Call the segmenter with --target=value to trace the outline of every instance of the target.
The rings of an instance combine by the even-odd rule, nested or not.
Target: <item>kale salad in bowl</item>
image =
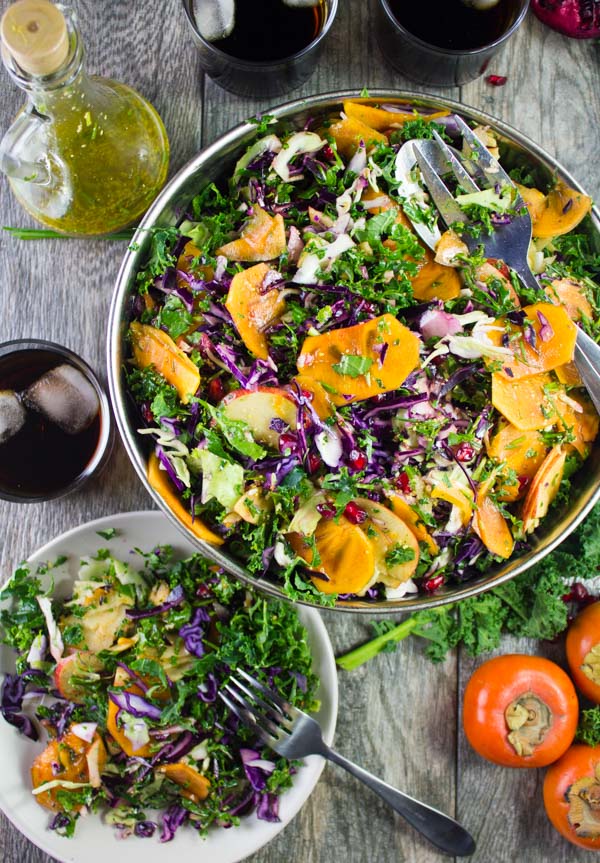
[[[55,539],[19,566],[0,592],[0,661],[4,676],[0,690],[0,747],[4,768],[0,777],[0,808],[30,840],[58,860],[101,863],[117,848],[132,861],[159,862],[166,854],[165,843],[184,860],[197,860],[199,854],[223,863],[233,863],[256,851],[283,829],[310,794],[322,770],[323,760],[312,757],[293,763],[274,754],[234,716],[218,696],[232,674],[245,669],[298,706],[315,713],[329,742],[333,736],[337,707],[337,681],[332,647],[317,611],[262,597],[203,557],[159,511],[120,514],[84,524]]]
[[[348,94],[293,103],[237,128],[204,151],[175,177],[143,221],[123,265],[112,305],[109,341],[110,383],[120,431],[137,471],[161,507],[204,552],[235,575],[275,595],[345,610],[385,611],[454,601],[511,577],[542,557],[574,528],[598,496],[598,463],[595,445],[599,419],[573,364],[577,326],[598,337],[600,232],[591,200],[546,153],[495,119],[447,101],[391,93],[362,98]],[[451,112],[462,115],[515,181],[534,222],[529,261],[539,287],[525,288],[502,260],[487,258],[482,247],[472,255],[455,231],[442,234],[434,253],[421,242],[411,224],[434,226],[438,218],[415,167],[405,168],[403,144],[438,133],[459,151],[463,143]],[[516,213],[509,195],[499,189],[457,196],[474,232],[483,237]]]

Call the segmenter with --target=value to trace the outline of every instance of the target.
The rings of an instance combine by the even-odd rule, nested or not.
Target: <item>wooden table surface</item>
[[[462,689],[476,663],[460,651],[435,667],[423,658],[419,645],[404,642],[396,653],[384,654],[354,673],[341,673],[337,745],[339,750],[396,786],[456,816],[478,840],[473,863],[559,863],[589,861],[589,852],[575,849],[559,837],[546,821],[541,801],[542,771],[511,771],[482,762],[466,745],[460,722]],[[132,84],[155,105],[165,122],[172,146],[172,173],[222,132],[269,106],[266,101],[244,99],[224,92],[202,74],[179,0],[75,0],[86,47],[88,70]],[[515,126],[555,156],[599,199],[598,137],[600,133],[600,43],[570,40],[547,29],[530,14],[516,36],[492,62],[489,72],[508,76],[505,87],[493,87],[482,78],[462,88],[448,88],[437,92],[488,112]],[[106,324],[113,285],[125,247],[121,243],[81,240],[22,242],[3,234],[0,238],[0,341],[37,336],[64,344],[88,360],[104,380]],[[445,859],[359,783],[329,764],[314,794],[298,816],[276,840],[250,859],[255,863],[428,863]],[[118,443],[105,474],[62,502],[22,505],[0,502],[0,581],[8,577],[17,563],[59,533],[96,517],[153,506]],[[381,58],[372,27],[375,0],[340,0],[340,8],[323,56],[312,78],[289,98],[348,88],[426,90],[395,73]],[[6,863],[46,863],[51,859],[26,841],[2,815],[0,821],[0,859]],[[366,638],[370,629],[364,618],[327,612],[324,617],[337,653]],[[4,132],[23,100],[4,73],[0,90],[0,127]],[[32,224],[0,180],[0,226]],[[536,651],[537,645],[506,640],[502,650]],[[204,860],[200,842],[197,861]],[[122,860],[130,849],[122,845]]]

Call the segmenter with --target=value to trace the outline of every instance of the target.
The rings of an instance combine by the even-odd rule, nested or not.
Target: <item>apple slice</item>
[[[390,587],[397,587],[413,576],[419,561],[419,543],[413,532],[406,523],[383,504],[367,499],[358,498],[354,500],[355,505],[367,513],[368,519],[360,525],[372,545],[375,558],[375,565],[379,580]]]
[[[59,660],[54,671],[55,686],[61,695],[68,700],[77,703],[84,703],[85,694],[89,694],[89,684],[98,679],[99,672],[103,670],[104,666],[100,659],[94,654],[88,651],[77,651],[69,655],[65,656]]]
[[[281,432],[272,427],[273,420],[281,420],[292,432],[297,429],[296,418],[297,412],[296,405],[290,394],[281,388],[271,387],[259,387],[254,390],[238,389],[228,394],[220,404],[227,419],[241,421],[247,424],[255,440],[277,450]]]

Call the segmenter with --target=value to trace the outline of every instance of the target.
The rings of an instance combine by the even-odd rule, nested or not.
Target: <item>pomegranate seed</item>
[[[145,402],[141,404],[140,410],[143,418],[146,422],[150,423],[154,421],[154,416],[150,408],[149,403]]]
[[[356,525],[364,523],[367,518],[367,512],[360,507],[355,503],[351,501],[345,506],[344,515],[351,523]]]
[[[582,583],[576,582],[572,585],[572,589],[571,591],[574,599],[578,602],[582,602],[586,601],[591,597],[586,587]]]
[[[444,582],[444,576],[441,574],[436,576],[433,576],[425,581],[423,585],[424,589],[429,593],[435,592]]]
[[[321,150],[322,155],[327,159],[333,161],[335,158],[334,152],[328,143]]]
[[[507,80],[507,76],[494,75],[492,74],[486,77],[486,81],[493,86],[504,86]]]
[[[456,459],[460,462],[466,462],[470,461],[474,458],[475,454],[475,450],[472,444],[467,442],[463,442],[456,448],[455,455]]]
[[[295,452],[297,448],[297,436],[292,433],[285,432],[280,435],[278,443],[280,452],[283,453],[291,454]]]
[[[529,477],[525,476],[519,476],[518,478],[519,488],[519,492],[521,492],[529,485],[531,481]]]
[[[210,401],[216,403],[222,399],[225,393],[224,384],[220,378],[214,378],[208,383],[207,393]]]
[[[324,519],[329,520],[333,519],[336,514],[335,508],[328,504],[327,503],[317,504],[316,509]]]
[[[312,474],[316,472],[319,468],[321,464],[321,459],[317,455],[313,453],[309,453],[307,459],[307,464],[308,472]]]
[[[301,395],[306,399],[310,401],[312,401],[313,397],[313,393],[305,389],[301,389]]]
[[[403,493],[407,494],[411,492],[410,480],[408,474],[403,471],[393,479],[396,485]]]
[[[365,454],[357,450],[352,450],[349,455],[348,459],[350,466],[356,470],[362,470],[368,465],[368,460]]]

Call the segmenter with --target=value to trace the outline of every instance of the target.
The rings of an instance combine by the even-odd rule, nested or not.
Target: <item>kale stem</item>
[[[392,629],[382,635],[375,638],[365,643],[336,659],[337,665],[344,670],[351,671],[357,668],[378,654],[389,641],[400,641],[407,637],[411,634],[418,624],[418,617],[416,614],[407,618]]]

